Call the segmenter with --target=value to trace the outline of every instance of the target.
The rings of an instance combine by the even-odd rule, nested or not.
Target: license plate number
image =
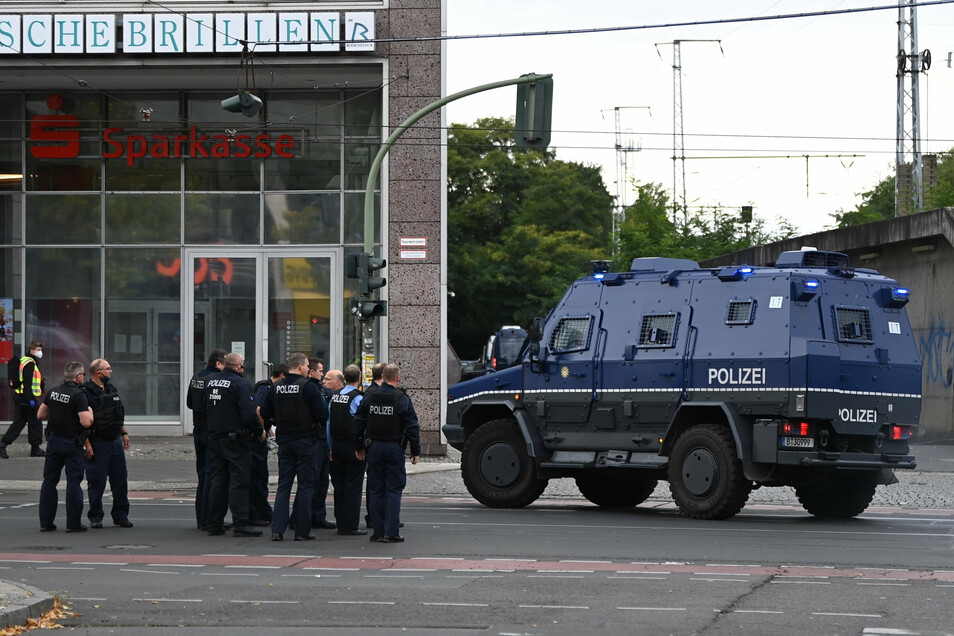
[[[783,447],[796,448],[814,448],[814,442],[813,438],[805,437],[782,437],[781,439]]]

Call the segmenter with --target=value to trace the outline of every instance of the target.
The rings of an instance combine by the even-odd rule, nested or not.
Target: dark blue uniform
[[[82,483],[84,470],[84,447],[78,438],[84,430],[80,422],[79,413],[87,411],[89,406],[86,394],[76,382],[68,381],[48,392],[44,402],[48,408],[48,443],[39,503],[39,514],[41,529],[46,530],[56,529],[54,524],[58,503],[57,486],[65,466],[67,479],[66,498],[67,530],[85,529],[81,522],[83,503]]]
[[[210,481],[208,528],[209,534],[222,534],[226,510],[230,508],[235,534],[247,532],[249,524],[249,493],[250,469],[249,436],[260,435],[262,429],[258,420],[251,388],[247,380],[234,369],[227,368],[223,371],[209,376],[205,382],[205,394],[209,433],[209,459]]]
[[[290,373],[273,385],[273,389],[266,397],[261,413],[263,419],[274,418],[278,446],[279,475],[272,521],[273,538],[280,539],[289,524],[289,503],[292,485],[297,475],[298,486],[295,497],[296,533],[298,539],[310,538],[311,505],[316,479],[317,429],[323,427],[328,415],[327,407],[318,387],[299,374]]]
[[[103,497],[107,480],[112,494],[111,516],[115,525],[127,526],[130,506],[128,496],[128,473],[121,432],[124,425],[124,408],[114,384],[107,383],[101,388],[91,380],[83,385],[94,416],[89,438],[94,454],[86,463],[86,475],[89,504],[88,519],[95,524],[101,523],[104,517]]]
[[[365,438],[371,442],[367,450],[368,489],[371,497],[369,512],[374,533],[372,540],[395,537],[399,536],[401,498],[406,482],[404,439],[409,442],[412,456],[419,456],[421,451],[418,420],[410,398],[401,390],[384,382],[378,389],[364,398],[355,416],[355,425],[358,432],[357,443],[363,446]]]
[[[329,442],[332,458],[330,466],[330,477],[334,487],[334,512],[339,534],[358,531],[361,503],[362,487],[366,470],[366,462],[357,459],[355,452],[358,448],[355,438],[356,434],[353,414],[357,409],[363,396],[360,390],[353,386],[347,385],[331,397],[329,424]]]
[[[311,519],[311,526],[317,528],[335,528],[334,524],[327,521],[327,508],[326,503],[330,482],[330,449],[327,438],[324,424],[321,424],[317,440],[316,467],[316,483],[312,498]],[[309,382],[317,388],[326,404],[330,396],[319,380],[309,378]]]
[[[197,526],[199,530],[205,530],[207,525],[209,500],[208,435],[207,413],[205,403],[205,381],[213,374],[218,373],[218,369],[214,366],[208,366],[194,375],[190,382],[186,404],[193,412],[193,439],[196,456],[195,463],[197,478],[197,484],[195,500],[195,507]]]
[[[268,451],[267,441],[259,437],[253,437],[249,443],[251,461],[250,478],[250,494],[249,511],[251,523],[255,525],[266,525],[271,522],[273,511],[268,501],[268,484],[269,476],[267,459]],[[253,389],[256,407],[261,407],[272,388],[271,380],[261,380],[255,384]],[[266,432],[274,424],[266,421],[264,428]]]

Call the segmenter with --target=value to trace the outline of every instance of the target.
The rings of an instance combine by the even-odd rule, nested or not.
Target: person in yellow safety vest
[[[31,446],[30,457],[45,457],[45,453],[40,447],[42,443],[42,426],[37,417],[37,410],[42,401],[44,382],[37,363],[43,357],[43,343],[33,340],[28,346],[28,354],[21,357],[19,365],[19,375],[13,387],[16,413],[13,422],[0,440],[0,458],[5,459],[9,457],[6,449],[20,434],[24,426],[28,426],[28,439]]]

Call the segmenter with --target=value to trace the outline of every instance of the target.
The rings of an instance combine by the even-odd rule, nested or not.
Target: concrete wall
[[[782,251],[797,250],[804,246],[847,253],[855,267],[874,269],[912,289],[911,300],[907,307],[923,364],[922,385],[923,398],[919,437],[922,441],[954,438],[954,310],[954,208],[943,208],[904,217],[808,235],[785,241],[766,245],[704,261],[702,265],[708,267],[735,264],[772,265]]]
[[[411,397],[420,420],[423,452],[427,454],[443,453],[440,430],[441,398],[441,237],[443,177],[441,111],[436,111],[423,118],[407,131],[390,151],[386,163],[388,179],[387,218],[389,243],[387,252],[388,310],[388,361],[400,365],[402,385]],[[389,114],[387,136],[411,115],[442,97],[442,46],[440,41],[387,43],[379,45],[378,52],[388,56],[390,84],[387,89]],[[440,37],[442,24],[442,0],[390,0],[388,11],[379,12],[380,21],[376,25],[379,38]],[[427,239],[427,258],[422,260],[400,260],[400,237],[423,237]]]

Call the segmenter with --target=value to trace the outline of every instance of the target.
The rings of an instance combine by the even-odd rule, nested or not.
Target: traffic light
[[[352,299],[352,304],[351,313],[361,320],[366,320],[387,315],[387,301],[379,300],[374,300]]]
[[[515,130],[516,142],[517,147],[544,148],[550,144],[551,132],[553,81],[552,76],[527,83],[517,85],[517,93]]]
[[[372,275],[378,270],[383,269],[386,265],[386,260],[382,258],[376,258],[367,253],[362,253],[358,255],[357,264],[357,271],[359,282],[359,293],[366,296],[371,294],[371,291],[386,286],[386,278]]]
[[[261,99],[245,90],[239,90],[237,95],[221,101],[221,105],[224,110],[235,113],[240,113],[249,118],[256,116],[262,107],[262,101]]]

